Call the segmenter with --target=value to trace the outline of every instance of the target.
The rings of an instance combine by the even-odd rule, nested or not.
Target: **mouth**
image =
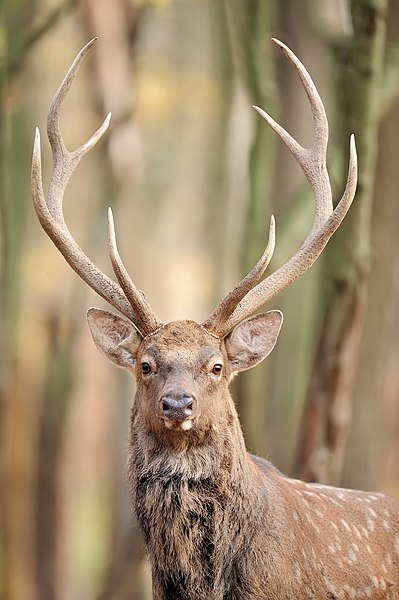
[[[166,428],[172,431],[178,432],[179,431],[187,432],[191,430],[193,426],[193,418],[188,418],[182,421],[169,419],[164,417],[161,420]]]

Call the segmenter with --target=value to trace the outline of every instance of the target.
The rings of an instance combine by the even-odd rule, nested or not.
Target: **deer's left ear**
[[[227,353],[233,373],[246,370],[253,367],[269,355],[273,349],[277,340],[283,321],[283,316],[281,312],[277,310],[273,310],[247,319],[240,323],[224,340]]]
[[[129,369],[133,368],[138,347],[141,341],[141,336],[132,323],[123,318],[104,310],[92,308],[87,311],[87,319],[92,336],[98,350],[112,362],[116,365],[122,368]]]

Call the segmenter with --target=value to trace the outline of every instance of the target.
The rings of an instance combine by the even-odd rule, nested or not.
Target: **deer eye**
[[[147,362],[142,362],[141,364],[141,368],[143,375],[147,375],[151,373],[152,369],[151,370],[151,365]]]
[[[219,376],[222,372],[223,367],[222,364],[218,363],[217,363],[213,366],[212,370],[212,374]]]

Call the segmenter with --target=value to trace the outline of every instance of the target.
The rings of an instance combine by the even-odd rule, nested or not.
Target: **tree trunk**
[[[0,598],[14,600],[18,598],[33,599],[35,592],[33,549],[33,493],[31,476],[34,427],[31,398],[27,400],[24,395],[27,391],[19,370],[17,347],[21,283],[21,261],[25,237],[26,189],[26,179],[20,175],[28,172],[27,152],[19,149],[27,148],[30,142],[18,100],[18,90],[13,89],[9,77],[9,64],[20,34],[14,25],[16,13],[22,25],[31,14],[31,7],[9,7],[3,2],[0,9],[1,52],[0,77],[0,279],[0,460]]]
[[[380,88],[380,96],[386,99],[386,85],[390,98],[390,111],[385,113],[386,103],[383,104],[383,120],[379,135],[379,152],[375,188],[375,203],[373,213],[372,246],[373,251],[369,283],[369,296],[367,316],[359,364],[359,376],[356,389],[353,426],[348,446],[343,477],[345,485],[385,490],[389,493],[398,495],[399,451],[399,384],[398,357],[399,325],[397,314],[399,288],[397,284],[399,257],[399,240],[398,236],[399,210],[398,196],[399,176],[397,165],[397,142],[399,138],[399,88],[397,84],[395,97],[391,88],[393,80],[389,77]],[[392,53],[398,53],[399,31],[399,3],[390,2],[388,16],[387,55],[386,74],[391,68]]]
[[[74,353],[75,347],[76,328],[73,323],[65,324],[62,312],[58,312],[49,316],[46,329],[49,345],[43,387],[41,394],[37,465],[36,514],[35,522],[36,526],[36,566],[38,597],[42,600],[55,600],[58,596],[58,557],[60,524],[59,489],[63,443],[65,434],[71,390],[75,377]]]
[[[324,277],[328,283],[328,300],[310,386],[304,417],[302,434],[295,474],[305,479],[336,484],[340,482],[352,411],[354,388],[359,357],[359,347],[365,320],[367,297],[367,279],[370,257],[370,227],[378,137],[379,116],[378,105],[378,87],[381,80],[385,45],[387,0],[352,0],[352,13],[354,33],[348,47],[342,46],[336,49],[337,71],[342,74],[340,108],[344,125],[344,135],[339,138],[348,140],[351,132],[355,133],[359,159],[359,177],[358,188],[354,203],[347,218],[333,239],[326,253],[326,273]]]
[[[276,10],[275,3],[258,0],[251,4],[250,10],[245,2],[239,1],[226,3],[226,11],[229,24],[229,35],[233,58],[236,79],[246,88],[248,95],[248,102],[271,109],[273,94],[275,88],[273,46],[270,40]],[[250,271],[259,258],[267,242],[268,221],[273,209],[266,207],[271,202],[275,153],[275,135],[262,120],[253,115],[255,130],[249,157],[250,185],[250,197],[246,208],[241,247],[241,267],[239,273],[239,278]],[[264,399],[266,383],[264,369],[260,368],[250,373],[243,373],[235,384],[235,393],[238,398],[238,408],[242,425],[246,435],[249,446],[260,452],[264,441],[263,421],[266,404]]]

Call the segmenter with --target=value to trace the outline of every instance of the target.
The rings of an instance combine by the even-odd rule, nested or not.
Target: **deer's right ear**
[[[141,341],[141,336],[132,323],[121,317],[104,310],[92,308],[87,311],[87,319],[92,336],[96,346],[102,354],[118,367],[129,369],[133,368],[138,347]]]

